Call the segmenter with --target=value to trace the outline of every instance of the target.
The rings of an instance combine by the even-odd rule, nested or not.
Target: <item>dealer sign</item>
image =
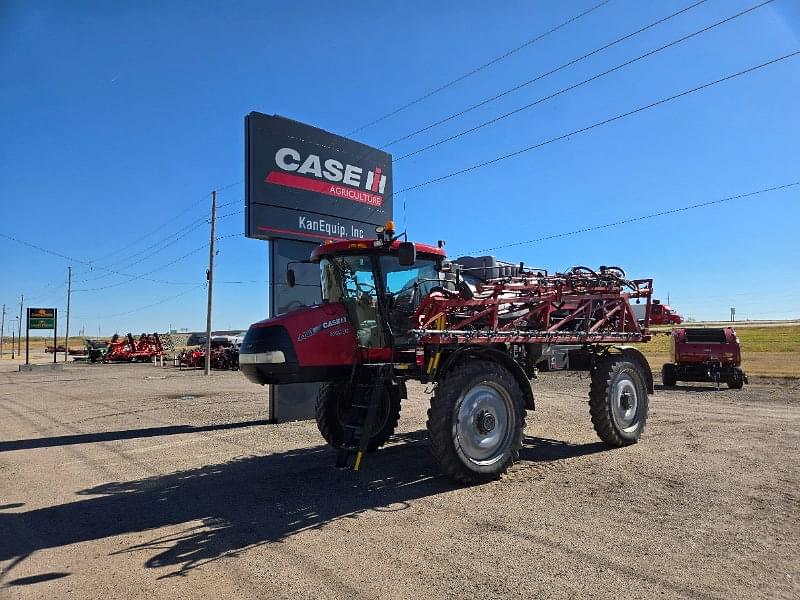
[[[33,330],[44,329],[51,330],[55,328],[56,310],[55,308],[28,308],[28,329],[35,329]]]
[[[392,218],[392,180],[391,155],[360,143],[290,119],[253,112],[245,118],[246,152],[246,236],[261,239],[279,238],[312,241],[319,243],[323,241],[370,237],[376,225],[381,225]]]

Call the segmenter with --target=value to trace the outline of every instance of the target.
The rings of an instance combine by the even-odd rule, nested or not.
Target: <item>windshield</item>
[[[381,268],[384,278],[386,291],[394,295],[396,299],[400,296],[409,296],[415,293],[420,296],[426,295],[432,288],[442,285],[439,274],[435,268],[435,260],[417,260],[413,266],[400,266],[397,256],[382,256],[380,260]]]
[[[383,276],[384,286],[389,298],[389,319],[395,338],[396,345],[401,346],[410,345],[413,341],[408,332],[411,327],[410,319],[423,297],[427,295],[433,288],[444,286],[447,282],[442,280],[440,274],[436,269],[436,260],[418,259],[413,266],[400,266],[398,258],[394,256],[382,256],[380,260],[381,272]]]

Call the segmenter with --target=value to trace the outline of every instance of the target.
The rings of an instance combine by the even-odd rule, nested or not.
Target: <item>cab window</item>
[[[366,347],[384,347],[384,337],[380,329],[377,310],[377,295],[371,256],[337,256],[323,258],[320,262],[321,287],[323,300],[330,302],[342,302],[347,310],[349,319],[355,328],[359,345]]]

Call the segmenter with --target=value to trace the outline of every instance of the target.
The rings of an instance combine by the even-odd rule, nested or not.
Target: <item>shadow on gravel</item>
[[[6,585],[9,586],[18,586],[29,585],[62,578],[70,575],[70,573],[64,572],[52,572],[26,577],[20,578],[9,581]]]
[[[727,385],[722,384],[718,390],[711,383],[706,386],[698,385],[678,385],[669,387],[657,384],[653,387],[657,391],[689,392],[700,392],[707,393],[720,391],[724,391],[728,389]]]
[[[6,441],[0,441],[0,452],[79,444],[114,441],[120,440],[173,435],[241,428],[268,424],[267,419],[241,422],[199,426],[179,425],[90,433]]]
[[[523,446],[520,450],[520,461],[537,462],[552,461],[587,455],[610,450],[609,446],[601,442],[574,444],[553,439],[525,436],[523,440]]]
[[[458,487],[437,474],[429,455],[426,432],[422,430],[396,436],[392,445],[368,457],[360,474],[333,470],[335,452],[324,445],[269,455],[244,457],[222,463],[126,482],[111,482],[78,492],[85,498],[70,503],[17,513],[0,513],[0,561],[21,560],[34,551],[153,529],[155,538],[123,550],[118,553],[142,552],[148,568],[176,567],[163,577],[181,575],[208,562],[234,555],[251,547],[277,542],[305,530],[319,528],[343,518],[355,518],[367,511],[395,511],[407,509],[413,500],[453,490]],[[521,459],[527,461],[550,461],[597,452],[603,448],[602,444],[573,445],[553,440],[527,437]],[[158,528],[183,525],[184,530],[158,536]]]

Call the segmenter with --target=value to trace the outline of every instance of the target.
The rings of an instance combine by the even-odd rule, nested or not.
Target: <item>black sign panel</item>
[[[248,237],[264,239],[281,238],[319,242],[331,240],[372,237],[375,225],[381,225],[392,218],[392,172],[391,155],[352,140],[280,116],[269,116],[254,112],[246,117],[246,233]]]

